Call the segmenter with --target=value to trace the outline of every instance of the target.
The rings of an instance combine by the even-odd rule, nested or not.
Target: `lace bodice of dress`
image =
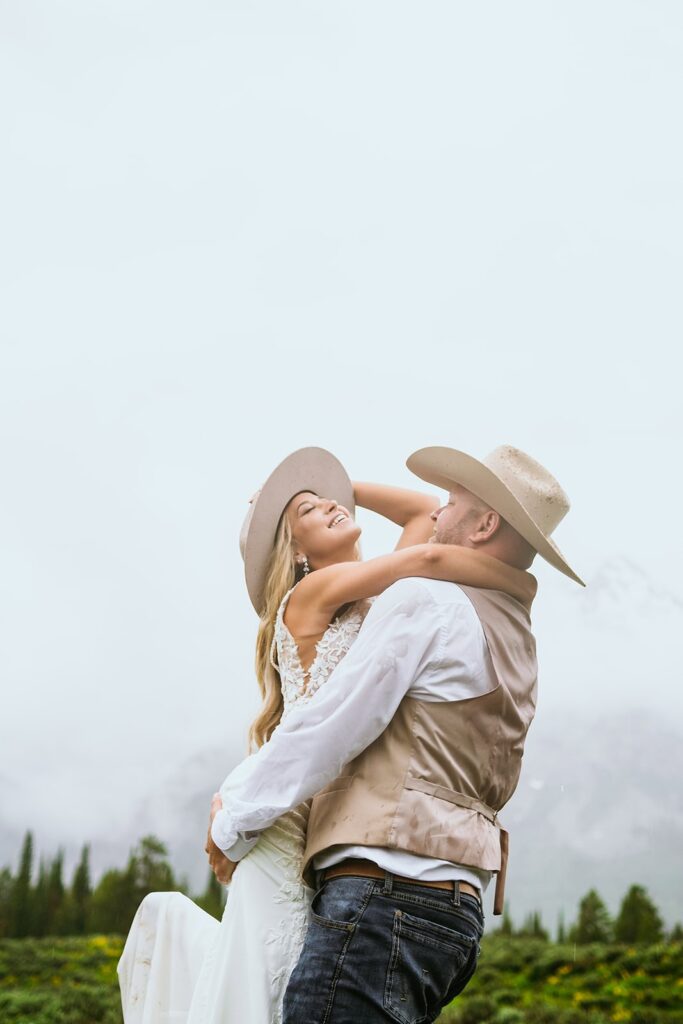
[[[283,719],[287,716],[294,707],[310,699],[329,676],[348,651],[356,638],[368,609],[366,605],[353,605],[330,624],[316,645],[314,659],[308,671],[304,671],[296,642],[284,623],[284,612],[293,588],[285,596],[277,612],[271,658],[277,653],[277,667],[280,675],[284,706]]]

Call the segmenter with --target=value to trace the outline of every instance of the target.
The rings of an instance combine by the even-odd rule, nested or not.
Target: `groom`
[[[535,646],[527,611],[507,594],[423,579],[405,579],[393,585],[377,598],[352,649],[303,711],[293,710],[261,750],[236,770],[228,801],[213,817],[210,863],[222,880],[258,839],[258,834],[282,814],[314,794],[307,836],[306,865],[318,888],[305,944],[285,997],[284,1024],[432,1021],[474,974],[483,926],[481,895],[492,873],[497,873],[494,913],[502,913],[508,837],[496,817],[517,787],[526,733],[534,714],[536,690]],[[550,537],[570,506],[564,491],[546,469],[520,450],[502,445],[481,462],[452,448],[425,448],[411,455],[407,465],[417,476],[449,492],[448,503],[435,513],[434,541],[475,548],[524,570],[538,553],[559,570],[581,584]]]

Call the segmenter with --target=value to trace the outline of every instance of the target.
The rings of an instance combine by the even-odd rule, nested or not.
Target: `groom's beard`
[[[470,529],[464,525],[460,524],[447,530],[435,532],[428,543],[443,544],[447,544],[467,547],[467,537]]]
[[[480,514],[478,510],[471,510],[464,513],[460,521],[446,525],[437,521],[433,537],[431,542],[467,547],[471,546],[468,542],[468,538],[472,531],[473,526],[478,519]]]

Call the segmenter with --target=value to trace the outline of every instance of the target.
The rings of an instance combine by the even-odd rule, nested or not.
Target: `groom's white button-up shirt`
[[[240,860],[258,840],[258,834],[284,813],[309,798],[341,774],[343,767],[383,733],[404,696],[427,701],[456,701],[482,695],[495,687],[495,676],[480,620],[462,589],[451,583],[412,577],[395,583],[376,599],[352,648],[310,701],[294,708],[273,734],[267,744],[236,767],[220,788],[224,808],[216,815],[212,828],[213,841],[233,860]],[[402,851],[340,845],[323,852],[315,859],[315,868],[328,867],[350,856],[373,860],[384,870],[422,880],[460,879],[485,889],[491,874]]]

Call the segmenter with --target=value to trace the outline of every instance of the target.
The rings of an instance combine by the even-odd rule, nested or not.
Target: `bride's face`
[[[343,561],[353,560],[355,556],[355,546],[362,530],[357,524],[349,511],[334,500],[321,497],[312,492],[305,491],[298,494],[290,501],[286,509],[297,555],[307,557],[311,569],[317,568]]]

